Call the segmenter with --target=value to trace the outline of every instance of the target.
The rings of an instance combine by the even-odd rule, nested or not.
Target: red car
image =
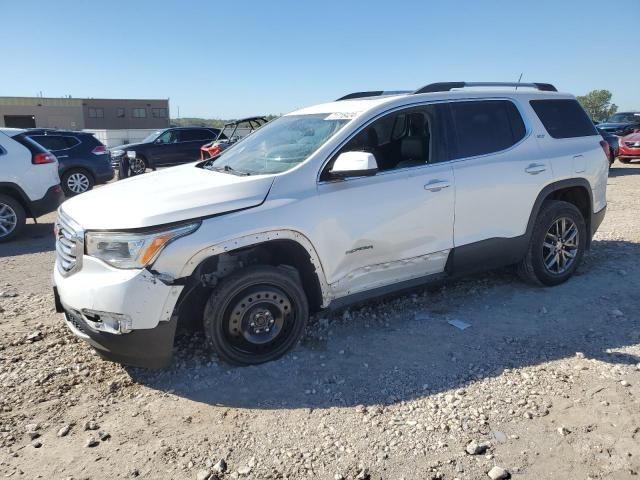
[[[215,141],[206,144],[200,148],[201,161],[214,157],[218,155],[235,143],[261,127],[269,121],[264,117],[250,117],[230,122],[225,125]]]
[[[632,160],[636,159],[640,159],[640,130],[633,131],[635,132],[620,138],[619,142],[618,159],[624,163],[628,163]]]

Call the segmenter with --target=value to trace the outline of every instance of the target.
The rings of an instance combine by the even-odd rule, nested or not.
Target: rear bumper
[[[114,170],[110,163],[108,167],[99,171],[95,172],[95,184],[103,184],[108,182],[113,179],[115,175]]]
[[[27,205],[30,215],[34,218],[41,216],[56,210],[65,199],[64,194],[60,185],[55,185],[47,190],[45,194],[40,200],[32,201]]]
[[[83,317],[82,313],[61,305],[57,308],[62,307],[66,325],[75,335],[90,344],[103,359],[135,367],[158,369],[169,365],[172,357],[173,345],[177,321],[175,318],[168,322],[162,322],[155,328],[143,330],[137,330],[122,334],[113,334],[94,330]]]

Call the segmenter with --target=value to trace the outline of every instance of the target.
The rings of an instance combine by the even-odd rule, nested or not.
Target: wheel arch
[[[257,233],[222,242],[203,249],[191,257],[180,274],[180,280],[185,286],[176,303],[174,313],[181,317],[196,317],[195,313],[204,305],[204,297],[221,279],[240,268],[254,264],[264,264],[294,268],[293,276],[298,274],[308,300],[311,313],[329,306],[331,299],[330,291],[317,252],[307,237],[297,231],[287,230],[279,230]]]
[[[4,194],[13,198],[20,203],[29,217],[34,218],[30,206],[31,202],[25,192],[17,185],[13,183],[7,182],[0,182],[0,194]]]
[[[590,184],[585,178],[572,178],[551,183],[542,189],[535,201],[527,227],[526,233],[527,239],[531,238],[536,219],[544,202],[550,200],[560,200],[565,201],[574,205],[579,209],[582,214],[586,224],[587,232],[591,232],[591,226],[594,202],[592,189]],[[589,248],[591,243],[591,235],[589,234],[587,238],[587,248]]]

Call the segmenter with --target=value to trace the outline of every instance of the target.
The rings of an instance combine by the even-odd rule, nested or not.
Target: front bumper
[[[81,312],[67,307],[60,303],[60,307],[63,311],[66,325],[74,334],[91,345],[103,359],[136,367],[156,369],[168,366],[171,362],[174,339],[177,321],[174,317],[171,321],[159,324],[156,328],[145,330],[138,330],[125,334],[119,335],[98,331],[91,327]]]
[[[56,261],[53,278],[57,310],[65,314],[67,324],[75,334],[92,345],[103,358],[133,366],[159,368],[169,363],[171,359],[176,320],[172,317],[176,302],[183,287],[167,285],[146,269],[124,270],[111,267],[97,259],[84,255],[80,271],[63,276]],[[103,314],[104,318],[112,317],[123,318],[120,328],[104,328],[109,322],[96,321],[96,313]]]

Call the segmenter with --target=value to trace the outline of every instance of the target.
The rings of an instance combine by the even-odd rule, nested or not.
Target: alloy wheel
[[[0,203],[0,237],[5,237],[12,233],[15,229],[17,225],[18,219],[16,213],[11,206],[6,204]]]
[[[84,173],[77,172],[70,175],[67,180],[67,186],[69,190],[75,194],[85,193],[89,188],[90,184],[90,180]]]
[[[543,261],[545,268],[551,273],[557,275],[561,275],[570,269],[574,264],[578,251],[580,238],[578,228],[574,221],[567,217],[561,217],[554,221],[546,234],[542,249]]]
[[[136,157],[135,159],[131,159],[129,160],[130,164],[130,168],[131,172],[135,175],[143,174],[146,170],[146,165],[143,159]]]

